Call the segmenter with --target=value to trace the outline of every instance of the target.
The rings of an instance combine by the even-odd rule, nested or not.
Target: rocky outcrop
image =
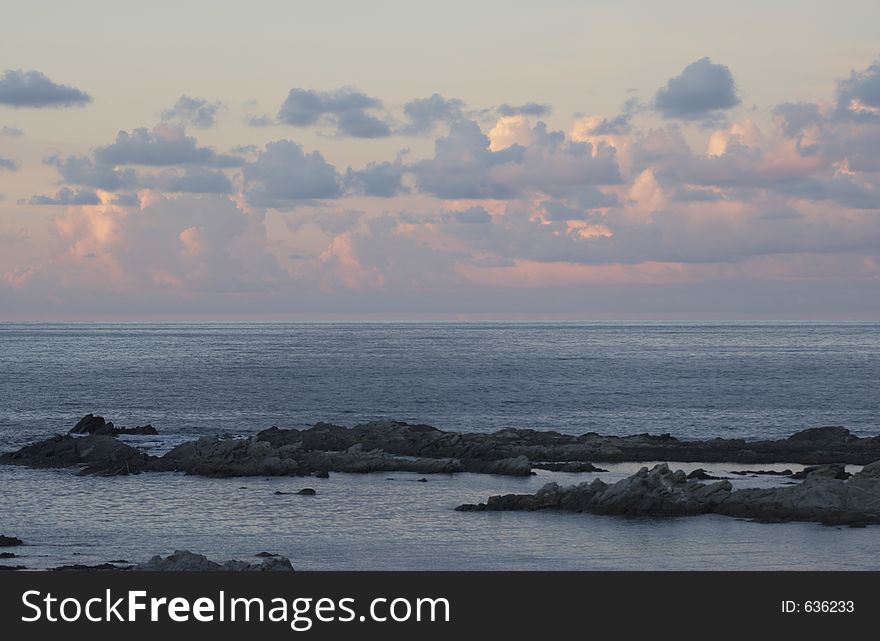
[[[830,524],[860,525],[880,522],[880,461],[867,466],[847,480],[837,478],[824,469],[818,469],[807,475],[801,484],[782,487],[734,490],[730,482],[725,480],[709,484],[688,478],[682,470],[672,472],[666,463],[642,469],[634,475],[610,485],[599,480],[568,487],[561,487],[555,483],[547,484],[534,494],[524,495],[510,494],[490,497],[486,503],[460,505],[458,511],[557,510],[598,514],[659,517],[686,516],[710,513],[766,521],[814,521]]]
[[[135,571],[184,572],[223,571],[294,571],[289,558],[275,555],[266,557],[260,563],[251,563],[243,561],[233,560],[220,563],[209,560],[206,556],[185,550],[177,550],[172,554],[165,557],[157,555],[145,562],[134,566]]]
[[[394,456],[380,450],[365,451],[359,443],[341,451],[331,451],[307,449],[296,443],[275,445],[267,441],[251,439],[219,439],[211,437],[203,437],[197,441],[185,443],[173,449],[161,457],[150,462],[150,469],[160,471],[178,471],[210,477],[255,476],[297,476],[322,475],[331,471],[357,473],[382,472],[448,473],[465,471],[461,463],[445,459],[409,458]]]
[[[10,536],[0,535],[0,547],[13,547],[23,545],[23,541],[18,537]]]
[[[22,465],[39,468],[59,468],[82,467],[81,474],[94,474],[111,476],[138,473],[146,469],[149,456],[128,445],[120,442],[111,436],[95,435],[76,437],[68,435],[63,436],[59,435],[24,447],[17,451],[0,455],[0,463]]]
[[[810,465],[833,463],[865,464],[880,459],[880,437],[859,438],[842,427],[811,428],[780,440],[747,441],[743,439],[713,439],[701,441],[684,441],[667,434],[657,436],[646,434],[622,437],[602,436],[595,433],[568,435],[556,432],[521,429],[509,429],[488,433],[445,432],[426,425],[415,425],[394,421],[376,421],[349,428],[323,423],[305,430],[271,428],[258,433],[254,439],[278,446],[294,445],[308,451],[343,451],[359,444],[364,451],[381,450],[392,455],[465,461],[496,461],[523,457],[542,466],[565,463],[655,461],[765,463],[789,462]]]
[[[103,417],[90,414],[86,414],[68,433],[74,435],[103,435],[107,436],[130,435],[158,435],[158,431],[151,425],[139,426],[131,428],[124,427],[118,428],[111,422],[106,422]]]
[[[412,472],[422,474],[467,472],[523,476],[531,474],[533,468],[569,472],[601,472],[593,463],[599,461],[617,462],[650,461],[769,463],[790,462],[806,465],[865,464],[880,459],[880,437],[860,438],[841,427],[810,428],[785,439],[772,441],[747,441],[740,439],[714,439],[703,441],[682,441],[668,434],[615,437],[588,433],[581,436],[523,429],[508,429],[490,433],[445,432],[431,426],[393,421],[374,421],[349,428],[322,422],[308,429],[267,429],[250,438],[207,437],[181,444],[159,458],[148,456],[111,438],[123,432],[99,416],[87,415],[72,429],[78,436],[59,436],[25,447],[14,453],[0,455],[0,462],[45,467],[84,466],[85,473],[122,474],[146,470],[175,471],[214,477],[249,476],[325,476],[331,472]]]

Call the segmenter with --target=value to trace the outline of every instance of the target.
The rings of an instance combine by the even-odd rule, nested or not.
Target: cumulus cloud
[[[220,154],[207,147],[199,147],[195,138],[186,135],[183,127],[166,124],[159,124],[152,129],[138,128],[130,132],[120,131],[114,144],[98,147],[94,153],[96,161],[102,164],[111,166],[128,165],[165,166],[183,164],[199,164],[217,167],[235,167],[243,164],[243,159],[236,156]]]
[[[15,108],[39,108],[83,106],[93,101],[92,97],[86,93],[74,87],[53,82],[44,74],[37,71],[7,70],[0,79],[0,103]]]
[[[13,160],[0,156],[0,170],[15,171],[20,167],[17,162]]]
[[[233,149],[240,173],[223,169],[233,163],[167,122],[157,130],[134,130],[88,155],[47,158],[65,184],[54,196],[35,196],[30,203],[64,205],[52,223],[58,243],[42,268],[23,264],[1,275],[0,296],[47,287],[47,301],[86,292],[135,291],[196,301],[268,291],[261,305],[283,300],[305,301],[304,290],[326,296],[342,311],[395,299],[419,291],[425,303],[450,309],[469,296],[478,302],[510,290],[508,301],[518,300],[525,288],[556,291],[558,300],[591,299],[570,294],[605,287],[640,287],[638,297],[679,288],[704,294],[748,283],[779,283],[774,295],[783,299],[796,283],[857,284],[862,295],[875,291],[880,274],[880,123],[870,115],[874,70],[854,71],[825,102],[783,102],[748,119],[728,122],[721,115],[737,101],[732,77],[707,60],[694,63],[662,89],[652,106],[673,121],[647,129],[635,116],[645,107],[633,99],[612,115],[578,116],[566,132],[553,130],[519,107],[465,113],[463,103],[437,95],[408,103],[394,133],[429,133],[444,125],[431,150],[403,153],[393,160],[368,160],[341,172],[322,155],[287,139]],[[380,116],[379,101],[351,90],[298,96],[286,117],[299,126],[327,125],[339,131],[345,110]],[[689,131],[691,121],[713,125],[709,131]],[[51,289],[51,281],[63,274],[69,287]]]
[[[391,197],[407,191],[402,182],[405,170],[400,158],[392,162],[370,162],[363,169],[357,170],[348,167],[344,180],[347,190],[351,193],[382,197]]]
[[[462,121],[453,125],[448,135],[436,141],[434,158],[414,163],[411,168],[421,190],[443,199],[510,199],[532,191],[555,194],[585,185],[619,183],[620,177],[614,149],[610,147],[595,147],[591,144],[566,140],[563,132],[549,132],[544,123],[539,122],[530,132],[531,142],[526,146],[515,144],[497,151],[491,150],[491,142],[475,121]]]
[[[342,194],[341,181],[336,169],[317,151],[306,153],[301,145],[289,140],[282,140],[268,143],[265,148],[254,161],[246,164],[243,169],[245,189],[249,202],[255,206],[277,208],[285,208],[302,204],[317,199],[337,198]]]
[[[86,156],[71,155],[66,157],[55,155],[45,158],[44,163],[55,168],[66,183],[111,191],[134,188],[138,185],[137,173],[131,169],[117,169],[112,166],[96,163],[94,159]]]
[[[162,112],[161,117],[162,121],[183,125],[189,125],[199,129],[208,129],[214,127],[216,123],[216,114],[223,104],[219,102],[210,102],[204,98],[194,98],[183,94],[172,107]]]
[[[140,185],[144,187],[170,193],[185,193],[228,194],[232,192],[233,186],[229,178],[220,171],[197,167],[188,167],[182,173],[176,169],[168,169],[156,174],[148,174],[142,175],[139,181]]]
[[[383,138],[391,135],[390,126],[383,120],[368,112],[382,108],[382,101],[350,88],[343,88],[324,92],[294,88],[289,93],[279,110],[277,118],[280,122],[294,126],[303,127],[326,123],[334,127],[336,135],[360,138]]]
[[[463,118],[464,103],[460,100],[453,98],[448,99],[439,94],[435,93],[429,97],[410,101],[404,105],[404,112],[406,119],[406,123],[399,131],[403,134],[420,134],[432,132],[440,123],[451,123]]]
[[[707,56],[688,65],[681,74],[669,80],[666,85],[657,91],[654,98],[654,106],[664,118],[687,120],[717,120],[723,111],[739,105],[741,101],[737,94],[736,86],[732,73],[725,65],[712,63]]]
[[[97,205],[101,204],[101,199],[94,190],[75,190],[65,187],[57,192],[55,196],[37,195],[31,197],[28,202],[33,205],[61,205],[65,206],[76,205]]]
[[[270,116],[263,114],[265,115],[250,115],[244,118],[245,124],[256,128],[267,127],[278,124],[276,120]]]
[[[20,137],[24,135],[23,130],[15,127],[6,126],[2,126],[0,129],[0,136],[11,137]]]
[[[262,217],[247,214],[224,196],[182,196],[174,198],[154,197],[141,208],[125,208],[116,204],[72,207],[52,222],[57,244],[54,261],[45,267],[46,276],[64,271],[69,288],[89,278],[104,292],[136,292],[139,297],[162,295],[187,297],[195,293],[225,295],[265,290],[284,275],[274,258],[266,251],[266,232]],[[63,289],[55,294],[63,299],[80,293]]]
[[[838,112],[846,117],[865,121],[880,122],[880,59],[863,71],[852,71],[849,77],[839,82],[837,100]]]
[[[551,108],[547,105],[533,102],[529,102],[521,105],[512,105],[505,103],[498,107],[497,112],[503,116],[517,116],[521,115],[541,117],[547,115],[551,112]]]
[[[486,224],[491,223],[492,219],[490,214],[483,207],[478,206],[455,212],[451,214],[454,221],[463,224]]]

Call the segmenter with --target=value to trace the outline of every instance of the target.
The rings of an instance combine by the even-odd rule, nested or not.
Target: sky
[[[407,2],[399,1],[296,3],[273,0],[29,2],[6,1],[0,26],[0,321],[531,319],[541,320],[744,319],[880,320],[880,2],[689,1]]]

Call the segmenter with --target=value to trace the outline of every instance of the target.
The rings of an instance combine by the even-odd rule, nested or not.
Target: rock
[[[92,434],[87,436],[76,437],[68,435],[53,437],[24,447],[15,452],[0,455],[0,462],[40,468],[62,468],[83,466],[82,474],[94,474],[110,476],[143,472],[147,468],[149,456],[109,436]]]
[[[26,566],[20,565],[10,565],[0,564],[0,571],[14,571],[27,570]]]
[[[419,479],[418,478],[417,482],[423,483],[427,482],[427,479],[423,477]]]
[[[311,496],[316,495],[316,491],[312,488],[303,488],[297,492],[298,495]]]
[[[69,432],[69,434],[89,434],[112,435],[114,430],[113,424],[105,422],[105,419],[101,416],[96,416],[90,413],[81,418]]]
[[[0,559],[5,559],[16,558],[17,555],[13,553],[9,552],[4,552],[0,553]]]
[[[134,566],[133,570],[144,571],[177,572],[192,571],[294,571],[288,558],[281,556],[275,556],[265,559],[260,563],[255,564],[242,561],[231,560],[221,564],[210,560],[206,556],[183,550],[178,550],[166,557],[156,555],[146,562]]]
[[[82,434],[111,436],[124,435],[158,435],[158,431],[151,425],[139,426],[131,428],[124,427],[120,428],[116,428],[112,422],[106,422],[102,416],[97,416],[92,414],[88,414],[81,418],[77,423],[68,433],[74,435],[84,435]]]
[[[805,466],[845,463],[864,466],[880,459],[880,438],[860,438],[841,427],[809,428],[782,440],[760,441],[715,438],[702,441],[679,440],[669,434],[608,437],[591,432],[579,436],[523,429],[506,429],[491,433],[445,432],[428,425],[414,425],[396,421],[374,421],[349,428],[321,422],[308,429],[266,429],[250,438],[220,438],[209,436],[179,445],[160,457],[151,457],[123,444],[114,447],[111,435],[105,433],[112,425],[99,416],[87,415],[74,428],[78,436],[57,437],[24,447],[17,452],[0,455],[0,462],[43,467],[84,466],[87,473],[122,474],[143,471],[176,471],[211,477],[258,476],[301,476],[326,477],[331,473],[407,472],[425,474],[470,472],[519,476],[532,475],[532,468],[572,472],[599,472],[594,462],[651,461],[766,463],[789,461]],[[149,425],[141,428],[112,428],[110,433],[148,433]]]
[[[877,468],[871,466],[867,475],[857,474],[847,480],[834,476],[834,466],[823,466],[806,475],[804,483],[781,487],[734,490],[727,480],[705,485],[695,480],[687,480],[682,470],[673,473],[665,462],[650,469],[643,467],[638,473],[608,486],[600,480],[564,488],[555,483],[547,484],[533,495],[514,495],[491,496],[484,504],[466,504],[455,509],[463,511],[523,510],[528,511],[549,509],[598,514],[663,517],[711,513],[763,521],[812,521],[837,525],[860,525],[880,522],[880,478],[874,475]]]
[[[328,471],[324,470],[320,470],[320,471],[315,472],[314,477],[316,478],[320,478],[325,479],[330,477],[330,475]]]
[[[262,558],[270,558],[280,556],[277,554],[265,552],[260,552],[256,554],[255,553],[255,557]]]
[[[530,465],[534,468],[557,472],[584,473],[598,473],[609,471],[595,466],[591,462],[571,461],[566,461],[564,462],[545,462],[533,463]]]
[[[874,462],[864,466],[861,471],[853,475],[860,478],[865,478],[880,479],[880,460]]]
[[[17,537],[11,536],[6,536],[0,535],[0,547],[11,547],[23,545],[23,541]]]
[[[159,434],[158,430],[148,423],[146,426],[138,426],[130,428],[125,427],[119,428],[115,428],[113,434],[116,435],[157,435]]]
[[[789,437],[789,441],[801,442],[824,443],[847,443],[858,439],[846,427],[838,426],[826,426],[806,429],[796,433]]]
[[[513,458],[508,458],[496,460],[487,460],[471,458],[462,461],[465,470],[469,472],[496,474],[515,476],[528,476],[532,474],[531,465],[528,458],[523,455]]]
[[[111,562],[94,565],[77,564],[65,565],[51,568],[51,571],[75,571],[96,570],[100,571],[117,570],[128,570],[133,569],[133,566],[123,566],[117,565],[112,562]]]
[[[731,471],[730,473],[735,475],[744,476],[764,475],[773,476],[791,476],[794,474],[789,468],[782,471],[768,470],[745,470]]]
[[[851,474],[845,471],[845,465],[839,464],[825,464],[821,465],[807,467],[803,470],[791,475],[793,479],[805,479],[812,476],[817,477],[845,480],[850,478]]]
[[[698,468],[687,474],[687,480],[719,480],[719,477],[713,476],[708,473],[704,468]]]

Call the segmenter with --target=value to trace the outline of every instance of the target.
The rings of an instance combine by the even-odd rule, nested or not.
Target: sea
[[[68,430],[86,413],[98,413],[119,426],[154,425],[160,437],[126,437],[129,442],[158,455],[183,441],[211,434],[249,435],[268,427],[304,427],[323,420],[347,426],[382,418],[429,424],[451,431],[492,431],[509,427],[613,435],[668,433],[685,440],[718,437],[781,438],[808,427],[841,424],[860,436],[880,436],[880,323],[757,322],[386,322],[270,323],[0,324],[0,452]],[[598,477],[610,482],[634,472],[643,464],[615,464],[596,474],[539,472],[528,479],[467,474],[430,476],[424,484],[413,474],[331,474],[331,478],[261,478],[209,479],[173,473],[150,473],[126,477],[80,477],[70,470],[38,470],[0,465],[0,534],[15,535],[27,542],[2,564],[40,568],[121,560],[134,562],[186,548],[218,560],[254,560],[257,552],[283,553],[299,569],[622,570],[880,569],[880,527],[844,528],[805,523],[763,524],[719,516],[643,519],[556,513],[460,513],[454,506],[506,492],[533,492],[547,482],[576,483]],[[719,476],[752,465],[672,464],[686,470],[702,467]],[[737,487],[769,485],[785,479],[745,476],[732,480]],[[285,494],[306,487],[316,489],[314,497]],[[781,460],[776,469],[801,467]]]

